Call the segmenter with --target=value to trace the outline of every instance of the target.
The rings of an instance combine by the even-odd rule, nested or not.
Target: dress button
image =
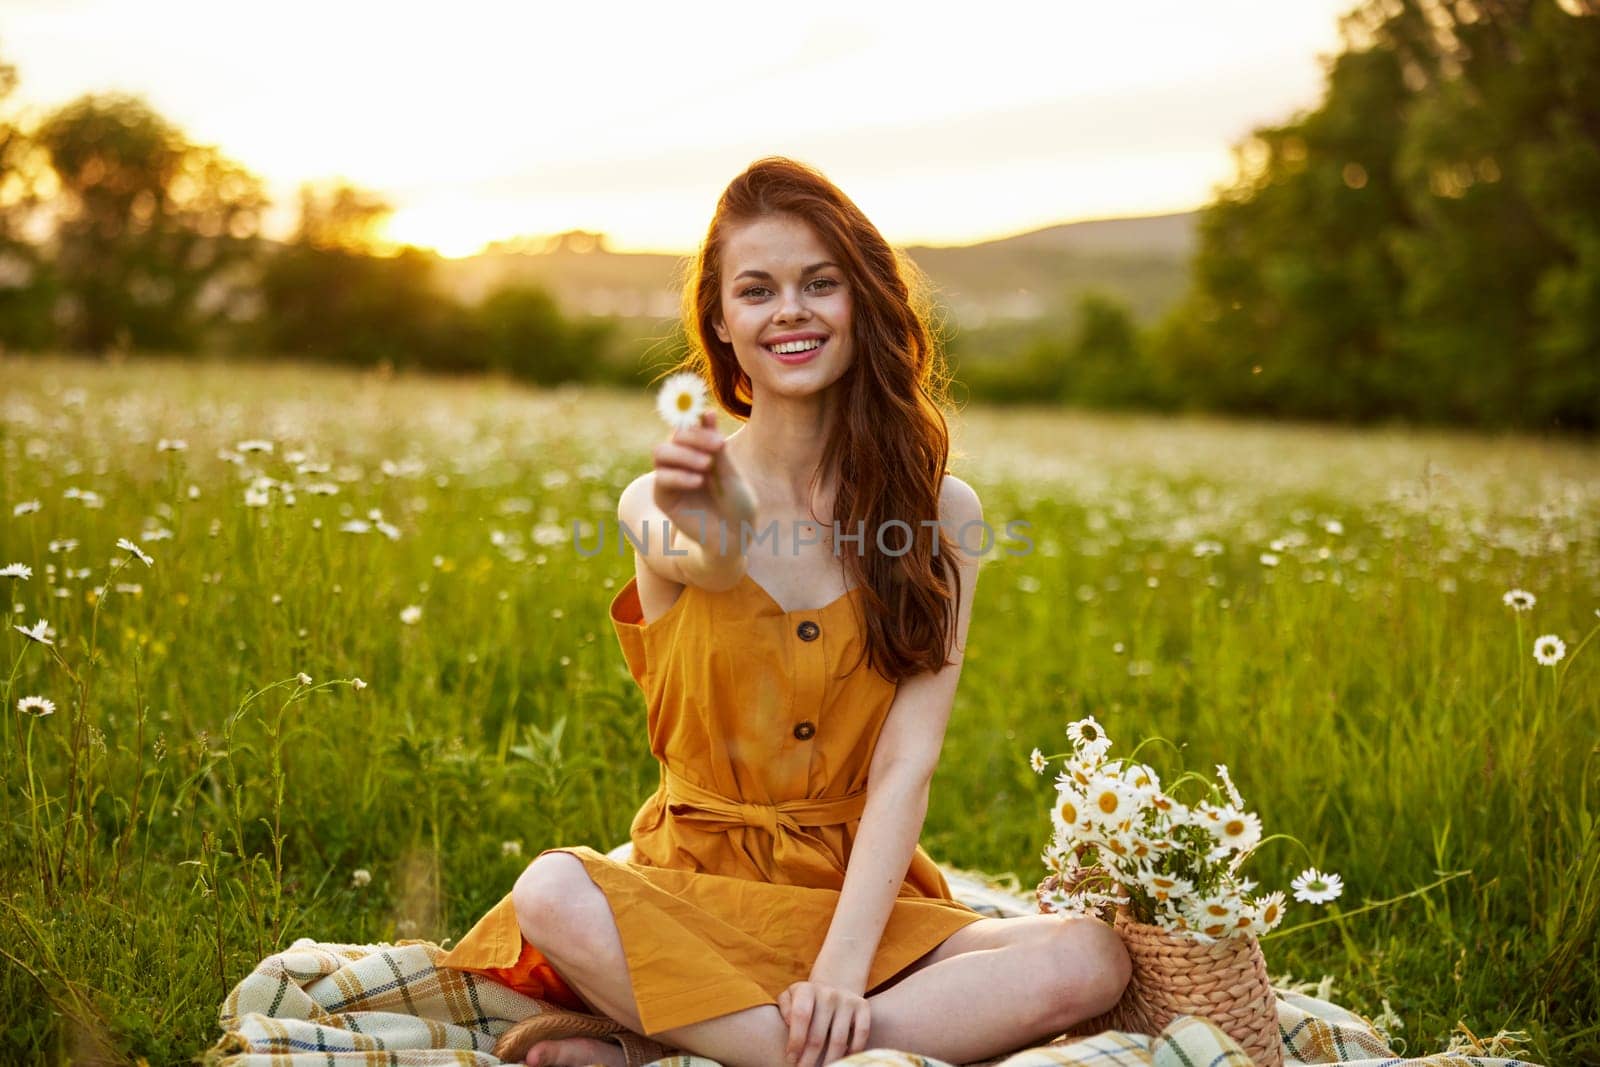
[[[809,721],[802,721],[795,726],[793,730],[794,737],[801,740],[809,739],[815,732],[815,725]]]
[[[813,641],[820,635],[820,627],[814,621],[806,620],[799,624],[796,631],[798,636],[805,641]]]

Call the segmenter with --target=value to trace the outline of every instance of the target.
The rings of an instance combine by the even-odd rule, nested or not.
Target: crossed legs
[[[1114,1006],[1128,980],[1130,965],[1116,932],[1097,920],[1043,915],[1002,919],[984,918],[969,923],[867,996],[871,1017],[868,1046],[902,1049],[960,1064],[985,1059],[1053,1036]],[[536,858],[511,891],[522,930],[585,1001],[609,1017],[642,1034],[622,945],[609,904],[576,856],[554,851]],[[734,1067],[770,1067],[784,1063],[788,1029],[775,1005],[761,1005],[648,1036]],[[547,1064],[569,1062],[559,1057],[533,1061]]]

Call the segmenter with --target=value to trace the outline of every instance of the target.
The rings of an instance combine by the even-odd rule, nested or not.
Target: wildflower
[[[239,442],[235,446],[240,453],[259,452],[273,452],[273,442],[267,440],[253,439]]]
[[[265,507],[270,504],[270,493],[269,489],[252,486],[246,488],[244,494],[244,506],[258,508]]]
[[[32,628],[26,628],[18,624],[13,624],[13,628],[27,637],[36,642],[49,646],[54,646],[54,641],[49,638],[50,627],[46,620],[41,619],[36,622]]]
[[[1337,898],[1342,892],[1342,880],[1339,875],[1331,873],[1325,874],[1313,867],[1307,869],[1290,882],[1297,900],[1310,903],[1325,903]]]
[[[1546,666],[1554,666],[1564,658],[1566,649],[1563,641],[1557,635],[1550,634],[1541,636],[1534,641],[1534,657],[1539,664]]]
[[[509,840],[501,842],[501,852],[502,856],[520,856],[522,853],[522,844],[520,840]]]
[[[1189,904],[1188,918],[1195,929],[1211,938],[1224,937],[1236,929],[1242,910],[1240,900],[1228,894],[1223,893]]]
[[[148,567],[153,566],[153,558],[146,553],[134,542],[126,538],[119,538],[116,544],[117,548],[130,552],[139,559]]]
[[[1522,589],[1513,589],[1506,592],[1502,597],[1503,603],[1518,612],[1529,610],[1536,604],[1536,596]]]
[[[1259,555],[1259,560],[1261,564],[1267,567],[1275,567],[1280,563],[1280,558],[1277,554],[1269,552],[1264,552]]]
[[[1110,740],[1100,725],[1092,715],[1071,723],[1066,729],[1067,736],[1072,742],[1075,748],[1081,749],[1103,745],[1109,748]]]
[[[71,551],[77,547],[79,542],[76,539],[69,538],[60,540],[51,540],[48,544],[48,549],[52,554],[63,553]]]
[[[1120,776],[1123,781],[1134,789],[1142,796],[1147,798],[1160,791],[1161,783],[1156,771],[1147,765],[1135,763],[1124,766]]]
[[[367,688],[368,684],[358,676],[352,679],[352,687],[357,691]]]
[[[1223,547],[1221,543],[1214,540],[1203,540],[1195,543],[1192,550],[1194,557],[1201,558],[1222,553]]]
[[[27,580],[31,578],[33,573],[31,567],[21,562],[13,562],[0,569],[0,577],[7,577],[22,580]]]
[[[1087,796],[1086,810],[1089,818],[1102,827],[1114,827],[1132,817],[1139,800],[1137,793],[1129,786],[1116,779],[1100,778],[1092,785]]]
[[[1337,519],[1329,518],[1323,525],[1326,532],[1332,535],[1342,535],[1344,532],[1344,528],[1341,522]]]
[[[1193,882],[1175,875],[1156,872],[1147,867],[1141,865],[1136,874],[1139,883],[1151,897],[1158,901],[1173,899],[1182,899],[1194,891]]]
[[[1044,894],[1041,903],[1045,906],[1047,913],[1074,913],[1078,911],[1077,903],[1072,895],[1058,885]]]
[[[353,888],[363,888],[367,886],[371,883],[372,879],[371,873],[366,869],[356,869],[352,872],[351,883]]]
[[[351,519],[342,524],[340,527],[341,532],[346,532],[360,534],[368,532],[372,529],[368,521],[360,519]]]
[[[1238,808],[1244,808],[1244,800],[1232,781],[1231,776],[1226,765],[1218,764],[1216,768],[1217,773],[1232,804]]]
[[[1212,829],[1219,843],[1235,851],[1242,851],[1252,848],[1259,843],[1262,833],[1261,819],[1255,814],[1230,808],[1224,810],[1220,824]]]
[[[1072,789],[1058,789],[1057,803],[1052,811],[1052,819],[1058,831],[1064,834],[1077,830],[1085,818],[1085,798]]]
[[[413,625],[420,621],[422,614],[422,610],[420,606],[414,605],[409,605],[400,612],[400,620],[407,625]]]
[[[687,371],[668,376],[657,396],[657,411],[668,424],[679,430],[688,429],[698,425],[706,408],[706,399],[704,382],[698,374]]]
[[[1259,901],[1253,911],[1252,923],[1249,931],[1252,935],[1259,936],[1273,930],[1282,921],[1285,899],[1284,894],[1280,891],[1275,891]]]
[[[1046,768],[1047,763],[1040,749],[1036,746],[1030,754],[1029,760],[1032,770],[1037,773],[1043,773]]]
[[[13,516],[18,517],[22,515],[39,511],[41,507],[41,502],[37,499],[20,502],[13,507]]]
[[[43,696],[31,695],[20,698],[17,703],[17,711],[24,713],[31,713],[38,717],[43,717],[54,713],[56,709],[55,703]]]
[[[183,439],[169,439],[163,438],[158,441],[157,448],[158,451],[185,451],[188,447],[187,441]]]
[[[310,686],[313,682],[312,677],[302,671],[297,674],[297,679],[302,686]]]

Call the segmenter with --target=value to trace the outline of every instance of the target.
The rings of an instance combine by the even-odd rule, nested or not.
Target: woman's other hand
[[[800,1067],[826,1064],[866,1049],[870,1030],[870,1009],[863,994],[820,982],[802,981],[793,984],[778,996],[779,1011],[790,1030],[786,1054],[788,1063]]]

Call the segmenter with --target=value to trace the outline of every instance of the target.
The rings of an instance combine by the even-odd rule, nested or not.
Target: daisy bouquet
[[[1204,942],[1267,933],[1282,921],[1286,900],[1282,890],[1258,895],[1256,883],[1240,874],[1243,863],[1263,841],[1261,818],[1248,810],[1225,765],[1217,765],[1215,783],[1195,773],[1182,774],[1166,789],[1153,767],[1133,759],[1108,758],[1113,742],[1091,715],[1068,726],[1073,752],[1062,755],[1052,812],[1053,836],[1042,857],[1052,873],[1039,887],[1039,903],[1042,911],[1101,915],[1124,911],[1129,919]],[[1310,868],[1292,882],[1296,899],[1323,904],[1342,892],[1341,877]],[[1035,772],[1043,774],[1050,761],[1036,748],[1029,759]]]

